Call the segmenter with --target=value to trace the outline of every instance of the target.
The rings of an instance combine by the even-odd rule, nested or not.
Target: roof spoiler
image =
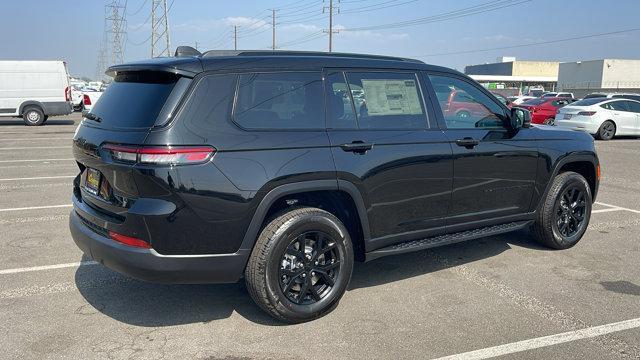
[[[178,46],[176,49],[174,56],[177,57],[197,57],[202,56],[202,53],[200,52],[196,49],[190,46]]]

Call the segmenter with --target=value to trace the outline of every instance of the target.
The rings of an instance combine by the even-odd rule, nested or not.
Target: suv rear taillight
[[[106,144],[103,148],[109,151],[113,159],[117,161],[132,163],[167,165],[178,165],[204,163],[212,157],[216,150],[210,146],[138,146],[126,145]]]
[[[83,94],[83,104],[86,105],[90,105],[92,104],[91,101],[90,97],[86,94]]]
[[[64,90],[65,94],[65,101],[71,101],[71,88],[67,86]]]

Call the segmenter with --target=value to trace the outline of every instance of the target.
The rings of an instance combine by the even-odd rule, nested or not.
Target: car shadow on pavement
[[[235,284],[209,285],[166,285],[149,283],[129,278],[112,271],[101,265],[79,267],[75,275],[75,283],[82,296],[97,310],[118,321],[137,326],[157,327],[197,323],[206,323],[230,317],[235,312],[248,320],[259,324],[273,326],[286,325],[274,320],[255,305],[249,295],[242,281]],[[381,258],[367,263],[356,263],[348,290],[377,286],[431,273],[451,267],[492,257],[511,249],[511,245],[538,249],[527,231],[522,231],[508,234],[451,245],[434,249]]]

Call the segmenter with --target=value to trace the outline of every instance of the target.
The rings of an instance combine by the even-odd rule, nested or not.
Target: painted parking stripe
[[[65,205],[60,205],[40,206],[28,207],[14,208],[10,208],[0,209],[0,212],[22,211],[27,210],[36,210],[43,209],[62,208],[71,207],[74,205],[70,204],[63,204]]]
[[[68,149],[71,147],[69,146],[33,146],[31,147],[14,147],[0,148],[0,150],[23,150],[42,149]]]
[[[13,181],[34,180],[39,180],[60,179],[73,178],[77,176],[75,175],[69,175],[65,176],[52,176],[34,177],[14,178],[0,178],[0,181]]]
[[[612,205],[600,202],[597,202],[595,203],[601,205],[606,206],[611,208],[615,208],[631,212],[635,213],[640,214],[640,211],[638,210],[631,209],[614,205]]]
[[[40,266],[20,268],[8,269],[0,270],[0,275],[14,274],[19,273],[39,271],[58,269],[74,267],[86,266],[97,265],[98,263],[94,261],[83,261],[79,262],[59,264]]]
[[[534,349],[585,339],[597,337],[616,332],[638,328],[640,328],[640,318],[636,318],[628,320],[597,326],[541,337],[477,350],[459,354],[439,358],[435,360],[450,360],[455,359],[459,360],[463,359],[466,360],[485,359],[512,354]]]
[[[0,163],[5,163],[24,162],[40,162],[61,161],[65,161],[76,160],[73,158],[55,158],[51,159],[30,159],[10,160],[0,160]]]
[[[22,141],[41,140],[72,140],[72,138],[61,138],[41,137],[37,137],[35,138],[21,138],[15,139],[17,138],[9,139],[0,139],[0,141],[8,141],[17,142]]]
[[[619,208],[608,208],[606,209],[592,210],[591,214],[602,213],[608,212],[621,211],[625,211],[625,209]]]

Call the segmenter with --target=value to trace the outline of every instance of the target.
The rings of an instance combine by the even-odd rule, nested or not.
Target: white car
[[[95,89],[90,88],[87,88],[83,89],[83,113],[85,113],[90,112],[94,104],[96,103],[103,93],[102,91],[95,91]]]
[[[621,98],[635,100],[640,101],[640,94],[634,93],[592,93],[584,97],[584,99],[601,97],[604,98]]]
[[[519,105],[523,103],[528,100],[534,99],[537,97],[533,96],[524,95],[522,96],[511,96],[507,98],[512,103],[515,105]]]
[[[589,133],[602,140],[610,140],[616,135],[640,135],[640,101],[625,99],[599,98],[591,98],[578,101],[562,108],[558,110],[555,120],[556,126],[584,131]]]
[[[565,92],[546,92],[540,96],[543,98],[558,97],[563,98],[574,98],[574,94],[573,93]]]

